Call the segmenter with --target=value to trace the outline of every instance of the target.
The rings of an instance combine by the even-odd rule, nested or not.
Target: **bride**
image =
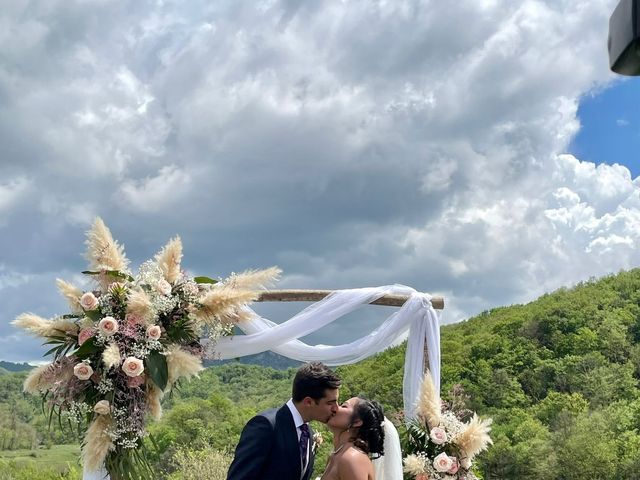
[[[353,397],[342,404],[327,424],[333,435],[334,450],[329,457],[325,470],[321,480],[402,480],[402,463],[400,446],[397,431],[391,422],[384,417],[382,408],[377,402],[357,397]]]

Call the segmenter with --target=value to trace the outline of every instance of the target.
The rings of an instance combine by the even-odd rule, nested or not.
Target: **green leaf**
[[[87,270],[81,272],[82,274],[95,276],[96,275],[104,274],[115,277],[125,279],[132,282],[135,281],[133,277],[125,273],[121,272],[117,270],[92,271],[91,271]]]
[[[218,283],[218,281],[206,276],[197,276],[199,277],[194,277],[194,281],[199,284],[214,284]]]
[[[96,321],[100,320],[102,317],[101,311],[97,310],[88,310],[90,311],[85,311],[86,318],[87,317],[91,319],[91,320]]]
[[[150,377],[157,387],[164,391],[167,385],[168,379],[168,368],[166,360],[166,357],[157,351],[152,351],[145,360],[146,368]]]
[[[91,356],[99,351],[99,347],[95,343],[95,337],[91,337],[85,341],[73,354],[73,355],[82,360],[87,358]]]

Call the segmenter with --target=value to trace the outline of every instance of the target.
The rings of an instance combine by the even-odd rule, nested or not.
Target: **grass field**
[[[80,452],[80,445],[55,445],[50,448],[46,449],[45,448],[33,450],[16,450],[10,451],[8,450],[0,451],[0,460],[4,460],[14,462],[20,466],[30,465],[55,470],[62,473],[67,471],[69,464],[77,466]]]

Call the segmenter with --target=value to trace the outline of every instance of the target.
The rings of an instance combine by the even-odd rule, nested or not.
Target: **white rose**
[[[80,380],[88,380],[93,374],[93,370],[91,366],[84,363],[80,363],[74,366],[74,375]]]
[[[445,430],[439,427],[434,427],[430,432],[430,437],[431,441],[435,444],[440,445],[446,442],[447,440],[447,435]]]
[[[144,370],[144,366],[143,361],[134,357],[127,357],[122,365],[122,369],[127,376],[132,377],[136,377],[140,375]]]
[[[451,469],[453,463],[447,454],[443,452],[437,456],[435,458],[433,462],[433,466],[437,471],[442,473],[447,472]]]
[[[156,284],[156,287],[157,291],[163,295],[167,295],[171,294],[171,290],[172,290],[171,284],[167,281],[163,279]]]
[[[153,326],[148,327],[146,333],[147,333],[147,337],[152,340],[158,340],[161,336],[161,330],[160,326],[156,325],[151,325]]]
[[[97,402],[95,406],[94,407],[94,412],[99,414],[102,415],[106,415],[110,414],[111,410],[110,403],[106,400],[102,400],[98,402]]]
[[[116,320],[111,316],[107,316],[100,320],[98,327],[101,333],[106,336],[111,336],[118,331],[118,324]]]
[[[90,292],[86,292],[81,296],[80,300],[80,304],[84,310],[93,310],[97,308],[98,304],[98,299],[94,295],[94,294]]]
[[[467,469],[471,468],[471,459],[467,457],[465,457],[459,460],[461,461],[459,462],[462,467],[463,468],[469,470]]]

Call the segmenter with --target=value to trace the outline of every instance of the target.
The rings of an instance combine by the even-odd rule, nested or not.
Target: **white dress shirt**
[[[286,404],[290,410],[293,417],[294,422],[298,438],[298,444],[301,437],[301,433],[300,426],[305,423],[301,415],[294,404],[292,399],[290,399]],[[308,468],[309,462],[309,457],[311,448],[308,444],[306,452],[306,457],[304,465]],[[306,467],[302,472],[303,476],[306,469]],[[310,437],[309,442],[310,444],[311,439]]]

